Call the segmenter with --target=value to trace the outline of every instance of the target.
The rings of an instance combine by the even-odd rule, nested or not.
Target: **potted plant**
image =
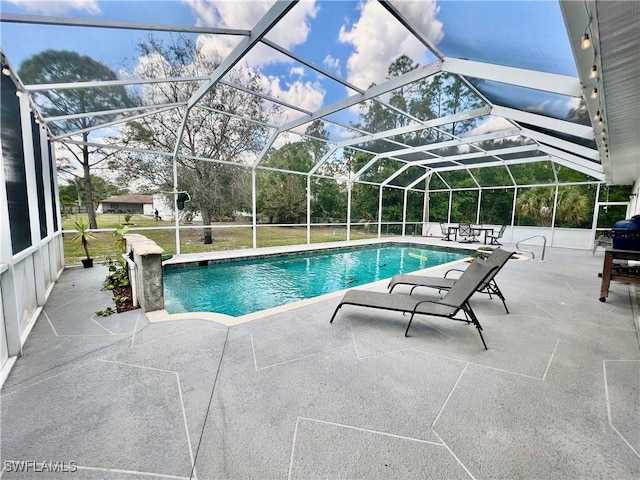
[[[489,246],[478,246],[476,250],[472,256],[472,257],[477,258],[483,259],[483,260],[489,257],[493,251],[495,249]]]
[[[89,241],[94,239],[95,237],[90,231],[90,227],[82,217],[79,220],[75,222],[76,235],[72,239],[72,241],[81,243],[86,255],[86,259],[82,259],[82,263],[85,268],[91,268],[93,265],[93,260],[90,256],[88,248]]]

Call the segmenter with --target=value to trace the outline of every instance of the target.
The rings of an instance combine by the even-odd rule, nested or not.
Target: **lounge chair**
[[[348,290],[336,308],[330,321],[332,324],[341,306],[352,305],[401,312],[411,314],[405,333],[407,337],[413,319],[416,314],[448,318],[452,320],[461,321],[475,324],[485,349],[487,348],[482,332],[482,328],[468,301],[479,287],[498,267],[492,267],[483,262],[474,261],[443,297],[437,300],[425,300],[410,296],[381,292],[374,292],[363,290]],[[464,319],[454,317],[461,309],[465,315]]]
[[[503,236],[506,229],[506,225],[502,225],[499,230],[497,234],[487,234],[485,238],[485,242],[487,237],[491,239],[490,245],[501,245],[501,243],[497,241]]]
[[[476,237],[476,231],[472,228],[470,224],[459,224],[458,236],[460,237],[459,243],[472,243],[478,241]]]
[[[397,285],[411,285],[410,296],[417,287],[434,288],[440,290],[450,290],[459,278],[446,278],[450,272],[463,272],[466,270],[455,269],[451,269],[446,272],[444,277],[435,277],[419,275],[407,275],[399,274],[392,277],[388,286],[390,294]],[[515,252],[513,252],[497,248],[490,254],[486,260],[475,259],[473,263],[478,262],[483,262],[488,265],[498,267],[479,287],[477,291],[488,294],[491,299],[493,294],[497,296],[501,299],[507,313],[509,313],[504,296],[497,284],[495,280],[495,276],[502,268]]]

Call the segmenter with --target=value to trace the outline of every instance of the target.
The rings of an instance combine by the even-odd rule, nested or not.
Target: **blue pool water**
[[[406,273],[457,260],[469,256],[465,253],[441,249],[428,249],[409,246],[374,246],[365,248],[357,248],[299,254],[281,257],[213,264],[202,267],[168,268],[164,271],[165,308],[170,313],[195,312],[215,312],[234,316],[238,316],[388,278],[398,273]]]

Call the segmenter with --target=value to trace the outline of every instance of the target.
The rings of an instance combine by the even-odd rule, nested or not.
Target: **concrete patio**
[[[418,316],[407,339],[403,335],[408,317],[395,313],[345,306],[331,325],[329,320],[339,298],[334,297],[231,327],[199,319],[151,323],[140,310],[102,318],[93,313],[111,302],[110,293],[99,291],[106,269],[65,269],[3,389],[0,401],[2,478],[145,479],[149,478],[254,479],[310,478],[415,479],[435,478],[628,479],[640,477],[640,353],[634,318],[637,313],[635,289],[613,282],[607,303],[598,302],[603,253],[548,248],[546,261],[510,261],[497,277],[511,313],[506,314],[500,300],[477,294],[472,300],[490,350],[485,351],[473,325]],[[49,472],[47,462],[63,462],[76,473]],[[38,462],[28,472],[18,473],[12,461]]]

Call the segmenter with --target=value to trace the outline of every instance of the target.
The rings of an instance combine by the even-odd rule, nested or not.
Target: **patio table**
[[[611,247],[606,247],[605,250],[601,284],[600,301],[605,302],[609,292],[610,282],[615,281],[634,284],[640,284],[640,277],[633,271],[626,272],[613,270],[614,259],[623,260],[629,260],[640,261],[640,251],[618,249]]]
[[[483,232],[484,232],[484,241],[483,239],[485,246],[487,243],[487,236],[490,232],[491,235],[493,235],[494,229],[493,227],[489,227],[477,226],[479,227],[472,226],[472,230],[476,231],[479,234]]]

